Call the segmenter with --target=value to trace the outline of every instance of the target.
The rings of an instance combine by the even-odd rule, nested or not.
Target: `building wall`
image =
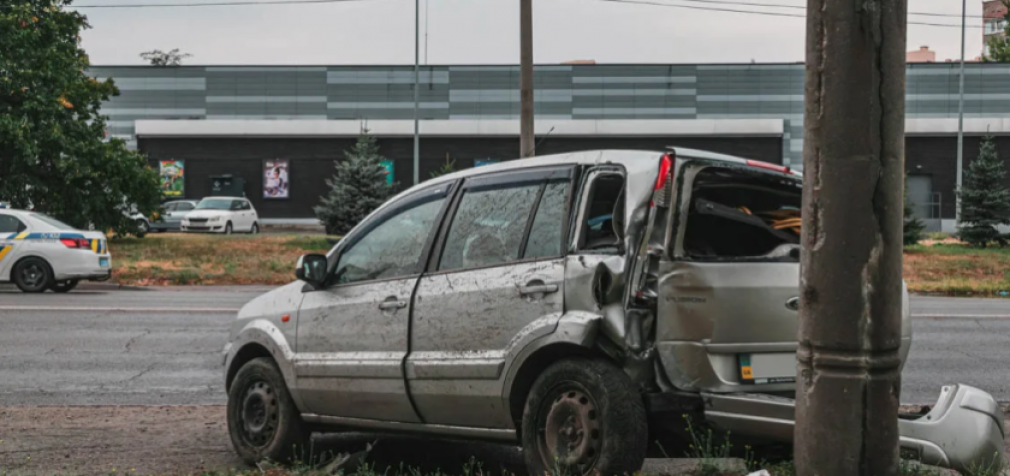
[[[110,117],[109,132],[136,147],[134,121],[140,119],[413,119],[413,72],[410,66],[373,66],[129,67],[95,66],[88,73],[99,78],[113,77],[123,94],[107,102],[102,111]],[[672,119],[773,118],[785,120],[782,163],[802,169],[804,74],[803,64],[731,64],[727,65],[545,65],[535,67],[536,113],[539,118],[576,119]],[[420,112],[423,119],[517,119],[519,115],[519,69],[515,66],[424,66],[421,73]],[[957,117],[958,64],[909,64],[907,80],[907,117],[912,118]],[[1010,117],[1010,64],[967,64],[965,117]]]
[[[931,177],[934,194],[939,193],[938,199],[941,216],[935,218],[952,219],[956,217],[956,172],[957,138],[950,136],[937,136],[933,137],[906,137],[906,169],[909,174],[927,175]],[[982,137],[978,135],[966,135],[964,139],[964,166],[966,170],[979,153]],[[996,136],[998,155],[1003,159],[1006,169],[1010,172],[1010,136]],[[1010,187],[1010,176],[1007,176],[1007,186]]]
[[[334,161],[345,158],[344,152],[353,146],[355,138],[304,139],[296,138],[140,138],[139,148],[156,167],[159,160],[185,160],[185,197],[198,199],[211,194],[211,175],[231,174],[246,180],[245,192],[263,218],[308,218],[313,216],[312,208],[328,190],[324,180],[332,176]],[[629,149],[662,150],[671,145],[719,152],[778,163],[782,155],[782,140],[776,137],[728,138],[701,137],[581,138],[548,138],[538,145],[538,155],[595,149]],[[474,159],[510,160],[515,158],[519,145],[518,138],[499,137],[469,138],[427,138],[421,142],[421,179],[426,179],[446,161],[446,154],[455,159],[456,170],[474,166]],[[288,158],[290,162],[291,198],[282,200],[262,200],[262,172],[264,159]],[[394,180],[405,186],[412,182],[413,141],[409,138],[379,138],[380,153],[394,162]]]

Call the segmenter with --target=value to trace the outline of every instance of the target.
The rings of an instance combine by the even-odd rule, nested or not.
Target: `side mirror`
[[[323,255],[319,254],[308,254],[299,258],[295,273],[297,279],[304,281],[316,288],[320,287],[326,279],[328,264],[327,258]]]

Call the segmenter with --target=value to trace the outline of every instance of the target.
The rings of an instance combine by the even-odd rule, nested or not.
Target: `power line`
[[[317,4],[336,3],[368,1],[366,0],[265,0],[263,1],[244,1],[222,2],[164,4],[119,4],[97,5],[69,5],[68,8],[75,8],[79,9],[88,8],[154,8],[177,7],[202,7],[225,6],[277,5],[298,4]]]
[[[764,3],[741,1],[713,0],[679,0],[685,2],[711,4],[719,4],[741,6],[779,8],[801,10],[805,10],[806,7],[799,5],[772,3]],[[931,12],[908,12],[909,15],[913,15],[937,17],[961,18],[961,14]],[[974,18],[981,19],[985,17],[979,15],[967,15],[968,18]]]
[[[691,5],[673,4],[647,0],[596,0],[602,2],[642,5],[709,11],[747,14],[769,16],[796,18],[806,18],[806,14],[798,14],[778,12],[747,10],[732,8],[714,7]],[[920,22],[909,21],[909,25],[929,26],[953,28],[961,28],[960,24]],[[678,0],[681,1],[693,1],[705,3],[720,3],[730,5],[740,5],[744,2],[715,2],[699,0]],[[967,28],[983,28],[979,25],[968,25]]]

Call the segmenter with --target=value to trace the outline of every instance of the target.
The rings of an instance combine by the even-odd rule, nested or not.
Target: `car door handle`
[[[520,287],[519,290],[521,296],[538,295],[544,295],[556,292],[559,290],[559,286],[555,284],[531,284]]]
[[[387,300],[379,304],[379,309],[385,311],[402,309],[408,306],[406,301],[392,300]]]

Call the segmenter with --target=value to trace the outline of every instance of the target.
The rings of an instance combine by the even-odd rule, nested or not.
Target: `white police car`
[[[36,293],[50,289],[56,292],[67,292],[76,287],[80,280],[108,280],[111,276],[111,256],[108,249],[105,234],[78,230],[51,217],[38,213],[0,207],[0,282],[11,281],[22,291]]]

